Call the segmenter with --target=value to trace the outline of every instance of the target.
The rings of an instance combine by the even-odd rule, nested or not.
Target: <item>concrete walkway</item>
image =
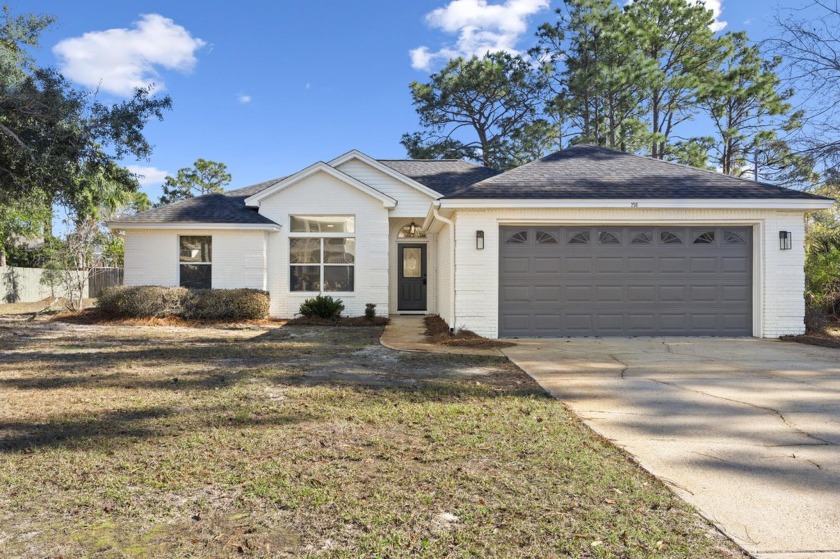
[[[494,356],[502,357],[503,353],[499,349],[469,348],[434,344],[426,342],[424,316],[410,315],[390,315],[390,322],[380,338],[380,343],[384,346],[394,350],[469,355]]]
[[[643,467],[658,477],[749,552],[761,558],[840,558],[840,350],[767,340],[699,338],[517,340],[518,346],[501,350],[556,397],[568,404],[590,427],[636,457]]]

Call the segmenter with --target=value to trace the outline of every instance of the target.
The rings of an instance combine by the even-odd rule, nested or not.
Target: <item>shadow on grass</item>
[[[255,416],[221,408],[203,408],[178,411],[164,407],[149,407],[139,409],[119,410],[81,416],[73,416],[42,423],[5,421],[0,423],[0,432],[13,433],[0,439],[0,453],[29,452],[37,449],[54,447],[73,448],[92,447],[107,448],[116,440],[146,439],[156,437],[182,434],[188,430],[196,431],[211,428],[241,428],[255,426],[273,426],[297,423],[311,419],[308,413],[286,414],[275,414]]]

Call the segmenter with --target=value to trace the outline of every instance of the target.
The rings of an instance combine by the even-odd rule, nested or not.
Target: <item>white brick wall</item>
[[[298,311],[301,302],[315,294],[289,291],[290,276],[289,263],[289,219],[291,215],[355,215],[356,258],[355,263],[355,293],[334,294],[346,304],[345,316],[363,315],[366,303],[376,303],[378,315],[387,315],[389,311],[388,291],[389,277],[388,271],[389,251],[389,213],[380,201],[321,171],[262,201],[259,212],[281,225],[281,231],[268,233],[267,255],[268,285],[271,296],[271,316],[287,318],[293,317]]]
[[[201,229],[180,229],[176,230],[128,230],[125,237],[125,267],[124,284],[129,285],[141,285],[178,286],[180,282],[178,250],[180,235],[206,235],[212,237],[212,267],[211,278],[213,288],[249,288],[266,290],[266,246],[264,231]]]
[[[468,328],[488,337],[498,337],[498,306],[499,226],[507,224],[548,223],[557,224],[614,224],[639,225],[648,223],[701,225],[706,224],[754,225],[755,238],[753,286],[754,308],[754,336],[773,337],[804,332],[804,218],[802,212],[769,210],[615,209],[545,209],[541,210],[459,210],[456,214],[456,326]],[[780,230],[792,231],[793,250],[780,251],[778,236]],[[475,247],[476,230],[483,230],[485,234],[485,249],[479,252]],[[439,290],[446,288],[439,282]],[[446,308],[443,302],[438,308]]]

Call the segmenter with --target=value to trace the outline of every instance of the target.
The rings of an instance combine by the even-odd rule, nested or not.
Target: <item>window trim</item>
[[[210,266],[210,287],[205,289],[213,289],[213,273],[212,269],[214,257],[213,253],[214,249],[213,234],[180,234],[176,236],[176,268],[179,287],[183,287],[181,275],[182,265],[203,265]],[[183,262],[181,259],[181,237],[206,237],[210,239],[210,262]]]
[[[288,241],[289,253],[287,261],[289,283],[287,291],[291,294],[316,295],[320,294],[339,295],[345,297],[352,297],[357,293],[355,276],[356,258],[358,251],[358,244],[356,228],[356,214],[327,214],[301,213],[299,214],[289,214],[288,218],[289,228]],[[293,216],[320,217],[352,217],[354,221],[353,232],[291,232],[291,220]],[[332,238],[352,238],[354,242],[355,253],[353,263],[325,263],[325,240]],[[320,263],[291,263],[291,242],[297,238],[320,239]],[[353,291],[327,291],[323,289],[325,276],[324,271],[325,267],[346,267],[353,266]],[[317,266],[319,270],[319,282],[320,290],[292,290],[292,268],[296,266]]]

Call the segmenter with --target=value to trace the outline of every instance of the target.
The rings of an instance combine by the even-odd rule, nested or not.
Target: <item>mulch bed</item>
[[[811,333],[795,336],[784,336],[780,337],[780,340],[788,342],[794,342],[825,347],[840,349],[840,337],[829,334],[819,333]]]
[[[428,342],[440,345],[455,347],[480,348],[489,349],[510,347],[516,345],[514,343],[484,338],[469,330],[462,329],[455,333],[450,333],[449,325],[444,320],[438,316],[427,316],[424,320],[426,328],[425,334]]]
[[[375,317],[371,319],[363,316],[355,317],[340,317],[336,319],[321,318],[315,317],[301,317],[303,316],[286,321],[286,325],[295,326],[329,326],[352,327],[362,327],[383,326],[387,325],[390,321],[387,317]]]

